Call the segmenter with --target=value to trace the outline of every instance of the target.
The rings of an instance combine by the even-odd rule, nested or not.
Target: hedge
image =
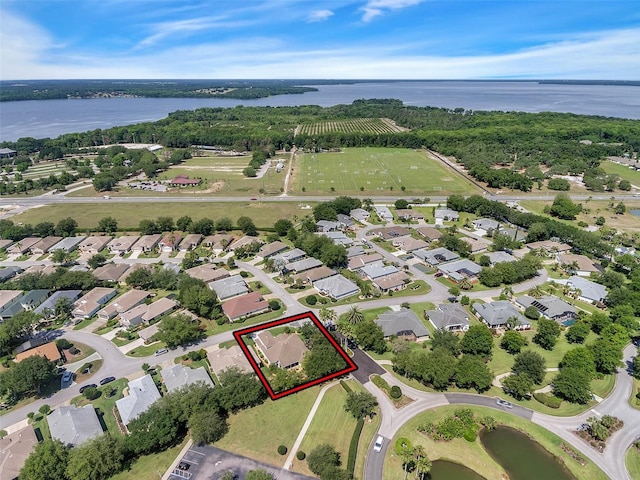
[[[562,399],[545,393],[534,393],[533,395],[536,400],[541,403],[551,408],[556,409],[560,407],[562,403]]]
[[[364,419],[360,418],[357,422],[356,426],[353,433],[350,444],[346,469],[352,479],[354,473],[357,453],[360,436],[362,430],[364,425]]]
[[[344,380],[340,380],[340,384],[347,393],[352,393],[352,389],[349,386]]]

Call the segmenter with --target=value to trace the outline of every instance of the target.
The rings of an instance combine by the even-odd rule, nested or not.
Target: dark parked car
[[[104,385],[111,382],[115,381],[116,378],[112,376],[104,378],[103,379],[99,381],[100,385]]]
[[[92,388],[97,388],[97,385],[95,384],[89,384],[82,386],[79,390],[79,392],[82,393],[88,388],[94,387]]]
[[[180,462],[178,466],[179,469],[185,471],[189,469],[190,468],[190,464],[185,462]]]

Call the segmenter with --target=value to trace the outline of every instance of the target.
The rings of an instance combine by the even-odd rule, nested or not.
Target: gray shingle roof
[[[429,335],[429,333],[427,329],[413,311],[408,309],[402,309],[399,311],[384,313],[379,315],[375,322],[378,325],[382,328],[385,337],[396,335],[402,332],[413,332],[418,337],[425,337]]]
[[[553,319],[557,319],[563,317],[568,317],[573,316],[577,313],[576,308],[558,297],[550,295],[543,296],[539,298],[536,298],[525,295],[516,299],[517,303],[526,308],[533,305],[543,316]]]
[[[116,401],[116,405],[123,423],[127,425],[145,411],[156,401],[161,398],[158,390],[151,376],[146,375],[138,379],[130,381],[128,385],[129,389],[129,395]]]
[[[576,275],[577,276],[572,276],[567,280],[567,284],[574,288],[580,289],[580,297],[593,301],[603,301],[607,295],[607,290],[605,286]]]
[[[470,324],[469,319],[469,315],[459,304],[442,304],[435,310],[430,310],[426,311],[427,316],[435,328],[447,330],[456,329],[466,330]]]
[[[330,277],[315,281],[313,285],[319,292],[326,294],[335,299],[344,298],[359,292],[359,289],[356,284],[352,282],[343,276],[339,274]]]
[[[439,247],[431,250],[421,249],[413,251],[413,255],[428,263],[431,265],[437,265],[444,262],[455,260],[460,258],[458,254],[449,250],[444,247]]]
[[[165,368],[161,370],[161,376],[169,392],[179,389],[185,386],[200,382],[212,387],[214,386],[208,374],[203,366],[196,369],[186,367],[180,364],[177,364],[169,368]]]
[[[250,290],[249,289],[244,280],[240,275],[235,275],[209,283],[209,287],[216,292],[219,299],[222,300],[246,293]]]
[[[67,406],[61,406],[56,409],[46,417],[49,427],[51,435],[54,439],[60,440],[63,444],[77,446],[95,437],[102,435],[103,431],[92,403],[83,407]]]
[[[521,325],[530,325],[530,324],[515,306],[508,301],[497,301],[483,304],[479,303],[473,303],[473,308],[489,326],[493,328],[506,325],[508,319],[513,316],[517,318]]]
[[[55,292],[35,309],[34,308],[34,313],[38,314],[42,314],[46,309],[54,310],[57,302],[62,298],[66,298],[73,302],[79,298],[82,293],[82,290],[65,290]]]

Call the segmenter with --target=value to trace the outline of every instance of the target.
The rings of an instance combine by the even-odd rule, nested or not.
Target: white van
[[[376,440],[375,444],[374,445],[374,450],[375,452],[379,452],[381,451],[384,439],[384,437],[380,435],[379,435]]]

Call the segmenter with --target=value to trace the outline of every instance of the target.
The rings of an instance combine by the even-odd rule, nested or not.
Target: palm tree
[[[348,322],[354,325],[364,320],[364,316],[363,314],[358,307],[359,306],[352,306],[349,310],[346,315],[346,318]]]
[[[472,285],[468,278],[463,278],[458,284],[461,289],[464,290],[468,290],[472,289],[473,286]]]
[[[507,286],[502,290],[501,294],[510,299],[513,296],[514,292],[512,287],[511,286]]]
[[[320,311],[319,310],[319,314],[321,321],[325,324],[330,324],[335,323],[336,319],[337,319],[337,315],[335,311],[326,307],[322,307]]]
[[[544,295],[544,291],[542,289],[540,285],[537,285],[528,292],[530,296],[534,297],[535,298],[540,298]]]
[[[407,444],[403,443],[401,447],[401,451],[400,454],[403,464],[405,475],[405,480],[408,476],[408,472],[412,463],[414,452]]]
[[[426,455],[426,453],[421,445],[417,445],[414,450],[415,458],[415,465],[416,479],[424,480],[425,475],[429,473],[431,469],[432,464]]]

